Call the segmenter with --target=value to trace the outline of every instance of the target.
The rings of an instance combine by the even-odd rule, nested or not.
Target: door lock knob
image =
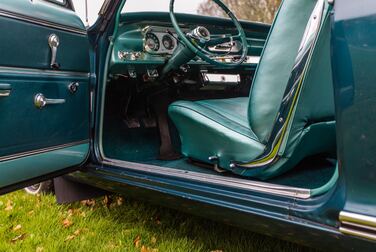
[[[79,83],[77,82],[73,82],[71,83],[70,83],[68,87],[69,91],[73,94],[76,93],[79,87]]]

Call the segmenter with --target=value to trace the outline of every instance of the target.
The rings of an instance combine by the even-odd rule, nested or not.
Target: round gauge
[[[158,37],[153,33],[147,33],[145,36],[145,48],[150,51],[156,52],[158,51],[160,47],[160,43]]]
[[[173,50],[175,46],[175,42],[173,38],[169,35],[164,35],[162,39],[162,43],[165,49],[169,50]]]

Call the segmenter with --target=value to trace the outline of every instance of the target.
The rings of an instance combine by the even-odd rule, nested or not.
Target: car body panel
[[[376,89],[374,85],[376,78],[376,72],[373,68],[376,64],[376,30],[374,28],[376,13],[369,14],[368,8],[358,8],[358,12],[355,16],[349,2],[344,0],[336,6],[334,33],[336,37],[333,41],[334,60],[333,65],[336,72],[335,82],[337,107],[337,120],[339,127],[338,142],[340,143],[339,154],[344,174],[346,178],[346,188],[347,200],[345,209],[352,212],[362,210],[362,214],[376,216],[376,199],[375,195],[376,187],[376,172],[375,168],[376,160],[375,150],[376,146],[376,121],[374,116],[376,112]],[[376,7],[375,1],[364,1],[364,5]]]
[[[83,173],[75,173],[73,179],[80,182],[86,183],[105,190],[120,193],[138,200],[145,200],[151,203],[164,206],[239,227],[259,233],[302,244],[302,245],[327,249],[351,251],[351,250],[370,251],[374,248],[375,244],[349,236],[344,235],[334,226],[328,220],[336,216],[336,208],[340,208],[340,204],[333,202],[325,204],[329,198],[338,199],[338,192],[332,191],[323,197],[303,202],[307,207],[301,207],[302,217],[296,217],[294,207],[299,208],[293,201],[302,202],[295,199],[285,201],[281,211],[276,209],[276,197],[253,193],[242,194],[234,192],[230,193],[224,188],[219,189],[208,186],[202,187],[194,183],[184,181],[178,182],[173,179],[169,181],[165,178],[155,177],[149,174],[128,171],[122,167],[122,176],[108,173],[116,167],[88,165],[87,170]],[[314,221],[307,220],[307,215],[317,218],[322,212],[326,212],[326,216],[321,216],[321,220],[324,224]],[[243,206],[244,202],[248,202],[248,206]],[[229,202],[231,197],[233,201]],[[333,210],[329,209],[334,206]]]
[[[376,45],[375,14],[376,4],[373,0],[365,0],[360,4],[356,5],[351,1],[344,0],[336,2],[333,29],[334,38],[332,42],[334,75],[334,82],[336,102],[336,115],[338,124],[337,135],[339,163],[345,180],[346,202],[340,215],[341,231],[348,234],[375,240],[376,236],[374,229],[376,222],[376,199],[375,195],[376,185],[376,173],[375,169],[376,159],[375,153],[376,147],[376,122],[374,117],[376,110],[375,102],[376,92],[375,84],[376,74],[374,67],[376,63]]]

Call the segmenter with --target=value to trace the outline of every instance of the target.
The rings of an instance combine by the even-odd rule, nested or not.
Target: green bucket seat
[[[336,146],[335,140],[334,99],[330,58],[330,20],[329,16],[330,6],[323,0],[284,0],[274,21],[257,69],[252,85],[249,97],[195,101],[177,101],[169,106],[169,114],[179,133],[182,145],[182,154],[193,159],[208,163],[213,163],[223,169],[228,170],[240,175],[266,179],[277,175],[293,167],[306,156],[322,153],[335,153]]]

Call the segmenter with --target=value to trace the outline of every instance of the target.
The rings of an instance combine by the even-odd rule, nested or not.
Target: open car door
[[[0,9],[0,118],[0,193],[8,192],[20,187],[69,171],[86,161],[89,151],[89,139],[90,95],[89,85],[90,75],[89,43],[84,25],[73,9],[69,0],[1,0]]]

